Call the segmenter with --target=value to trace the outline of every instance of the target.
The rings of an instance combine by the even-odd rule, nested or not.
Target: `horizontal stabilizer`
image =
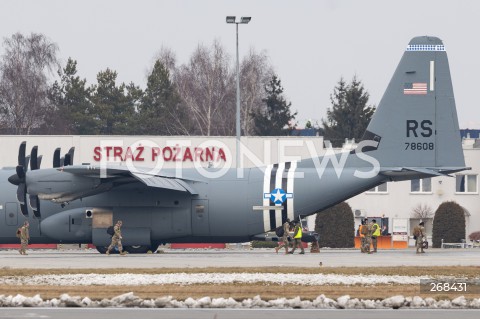
[[[400,168],[393,168],[382,170],[381,169],[380,174],[386,176],[399,180],[398,178],[408,176],[413,174],[417,175],[418,173],[423,174],[426,176],[434,177],[435,176],[446,176],[451,177],[453,176],[448,174],[471,169],[470,167],[445,168],[440,169],[438,168],[432,168],[410,167],[402,167]]]
[[[440,171],[435,170],[426,168],[407,168],[407,170],[409,170],[417,172],[424,174],[435,176],[447,176],[452,177],[452,176],[447,174]]]

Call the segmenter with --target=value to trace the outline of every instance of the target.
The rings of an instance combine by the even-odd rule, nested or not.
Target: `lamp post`
[[[247,24],[251,21],[251,17],[241,17],[240,21],[237,21],[235,16],[226,16],[226,22],[230,24],[236,24],[236,167],[238,170],[240,163],[240,137],[241,133],[240,122],[240,93],[239,62],[239,56],[238,33],[238,24]]]

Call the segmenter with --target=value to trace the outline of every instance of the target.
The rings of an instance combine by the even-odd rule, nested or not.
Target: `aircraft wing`
[[[181,191],[186,191],[193,195],[198,195],[198,192],[192,187],[188,183],[181,179],[165,177],[153,175],[144,174],[140,173],[132,173],[133,176],[138,180],[150,187],[154,187],[174,190]]]
[[[60,171],[67,172],[79,176],[94,178],[98,178],[115,182],[117,180],[124,182],[134,182],[138,181],[150,187],[160,188],[178,191],[187,192],[193,195],[198,195],[198,192],[189,184],[192,182],[202,182],[200,181],[183,178],[178,178],[172,175],[166,174],[156,174],[144,172],[132,172],[128,167],[116,166],[104,168],[97,166],[92,166],[82,165],[80,166],[66,166],[57,169]]]

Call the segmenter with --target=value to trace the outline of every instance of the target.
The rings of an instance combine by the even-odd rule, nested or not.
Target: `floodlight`
[[[246,24],[250,22],[251,18],[252,17],[241,17],[241,22],[242,24]]]

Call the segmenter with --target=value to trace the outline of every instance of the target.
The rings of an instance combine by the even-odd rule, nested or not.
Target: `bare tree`
[[[258,53],[251,49],[247,57],[242,62],[240,69],[241,104],[241,113],[243,134],[248,136],[253,135],[254,131],[253,127],[254,123],[252,115],[255,111],[265,107],[263,100],[266,96],[265,87],[268,83],[274,74],[273,68],[268,61],[268,57],[265,52]]]
[[[158,53],[155,56],[154,62],[159,61],[166,67],[171,75],[175,74],[177,67],[176,62],[177,64],[177,59],[174,51],[168,47],[162,46]],[[152,70],[149,70],[148,75],[150,75]]]
[[[7,128],[14,134],[30,134],[32,129],[41,125],[49,107],[49,101],[47,97],[48,85],[48,73],[54,74],[54,72],[59,66],[56,56],[58,47],[55,43],[51,42],[42,34],[33,33],[27,37],[19,33],[15,33],[11,38],[6,38],[4,41],[5,52],[0,63],[0,120],[3,126]]]
[[[194,125],[194,134],[207,135],[234,135],[235,129],[235,97],[234,74],[229,67],[230,59],[225,50],[216,39],[210,48],[200,44],[192,55],[188,64],[180,67],[176,72],[174,81],[176,84],[183,102],[187,107]]]
[[[177,66],[175,53],[170,49],[163,46],[154,58],[163,63],[171,75],[172,80],[181,98],[181,102],[175,111],[167,129],[178,134],[225,135],[234,135],[235,131],[236,101],[235,68],[232,61],[218,41],[214,41],[211,47],[199,45],[187,64]],[[242,135],[253,135],[253,125],[252,115],[255,110],[264,108],[265,88],[274,73],[273,67],[269,63],[267,54],[263,52],[259,53],[252,49],[240,64],[241,107]],[[179,116],[179,114],[187,114],[189,118]]]
[[[411,215],[412,218],[423,219],[429,219],[433,217],[434,216],[434,212],[431,207],[426,204],[422,205],[420,202],[415,208],[413,208]]]

